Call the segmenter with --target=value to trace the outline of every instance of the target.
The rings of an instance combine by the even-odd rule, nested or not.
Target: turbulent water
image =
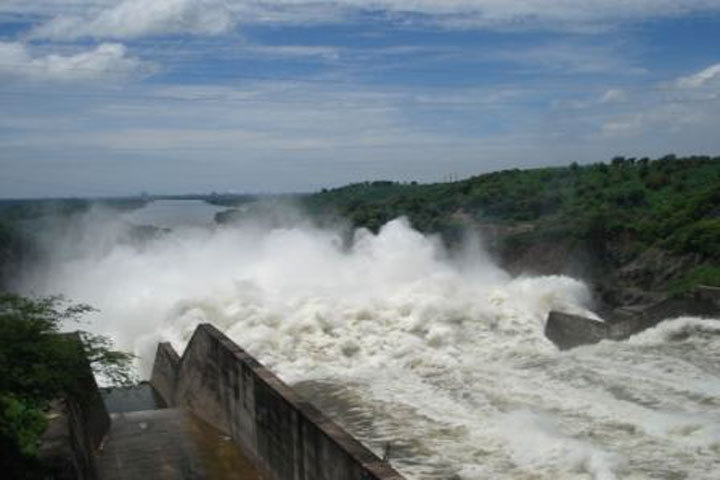
[[[350,248],[339,234],[295,222],[292,227],[278,228],[255,222],[224,229],[178,228],[140,246],[119,240],[126,225],[100,211],[82,219],[55,246],[53,260],[23,280],[23,290],[38,293],[61,293],[99,308],[86,328],[112,336],[119,346],[141,354],[146,369],[158,340],[171,340],[180,351],[199,322],[213,323],[322,408],[379,454],[389,448],[391,463],[410,479],[716,479],[720,470],[720,321],[687,318],[668,321],[625,342],[606,342],[561,353],[543,336],[544,319],[551,309],[591,315],[588,290],[582,282],[562,276],[512,278],[494,265],[472,241],[462,253],[450,257],[435,240],[414,232],[404,220],[391,221],[376,235],[358,230]]]

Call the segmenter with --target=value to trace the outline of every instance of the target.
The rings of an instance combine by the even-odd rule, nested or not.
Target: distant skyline
[[[264,193],[311,191],[364,180],[439,181],[503,169],[606,161],[615,155],[650,156],[720,153],[720,0],[32,0],[1,0],[0,9],[0,197],[93,196],[219,192]]]

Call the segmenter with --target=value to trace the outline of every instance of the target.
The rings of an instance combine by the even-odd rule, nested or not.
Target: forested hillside
[[[350,219],[354,225],[376,230],[388,220],[405,214],[420,231],[440,234],[452,245],[465,227],[488,225],[509,227],[500,247],[505,258],[520,255],[534,244],[564,242],[589,250],[608,269],[615,269],[631,263],[642,255],[654,254],[653,262],[663,262],[657,255],[671,255],[676,265],[678,258],[683,258],[682,265],[665,278],[639,279],[640,287],[674,291],[686,289],[699,282],[720,284],[720,158],[700,156],[682,158],[670,155],[657,159],[615,157],[608,163],[522,170],[507,170],[473,177],[462,181],[424,185],[381,181],[358,183],[308,196],[305,200],[308,209],[315,213],[336,214]]]

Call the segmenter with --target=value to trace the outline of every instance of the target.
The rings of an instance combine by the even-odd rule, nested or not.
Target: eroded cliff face
[[[698,254],[678,254],[656,248],[643,249],[635,239],[626,236],[606,241],[598,239],[579,239],[567,234],[522,225],[514,226],[499,226],[478,225],[477,230],[489,240],[487,244],[504,269],[514,275],[528,274],[533,275],[563,274],[584,280],[592,289],[596,311],[611,321],[617,318],[615,311],[622,307],[636,307],[654,304],[667,298],[677,291],[677,285],[694,269],[711,263]]]

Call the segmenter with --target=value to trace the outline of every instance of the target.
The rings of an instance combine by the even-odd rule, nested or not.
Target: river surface
[[[184,200],[163,199],[151,201],[142,208],[126,213],[125,217],[129,222],[140,225],[150,225],[162,228],[171,228],[181,226],[211,226],[214,222],[214,214],[227,209],[223,207],[219,207],[200,200]]]
[[[380,455],[388,448],[392,464],[410,479],[668,479],[717,479],[720,471],[720,321],[690,318],[668,321],[625,342],[608,342],[560,353],[542,334],[549,310],[592,315],[589,291],[581,281],[566,277],[511,277],[491,262],[477,242],[469,242],[465,251],[450,257],[436,240],[413,231],[403,219],[386,224],[378,235],[357,231],[353,246],[347,249],[340,233],[308,227],[260,228],[259,223],[212,229],[176,230],[136,248],[123,244],[93,252],[89,241],[85,254],[53,263],[25,279],[26,290],[61,294],[101,309],[88,319],[88,329],[112,336],[119,346],[139,353],[146,373],[158,340],[169,340],[181,351],[198,322],[211,322],[291,384]],[[86,239],[116,231],[100,223],[86,222]]]

